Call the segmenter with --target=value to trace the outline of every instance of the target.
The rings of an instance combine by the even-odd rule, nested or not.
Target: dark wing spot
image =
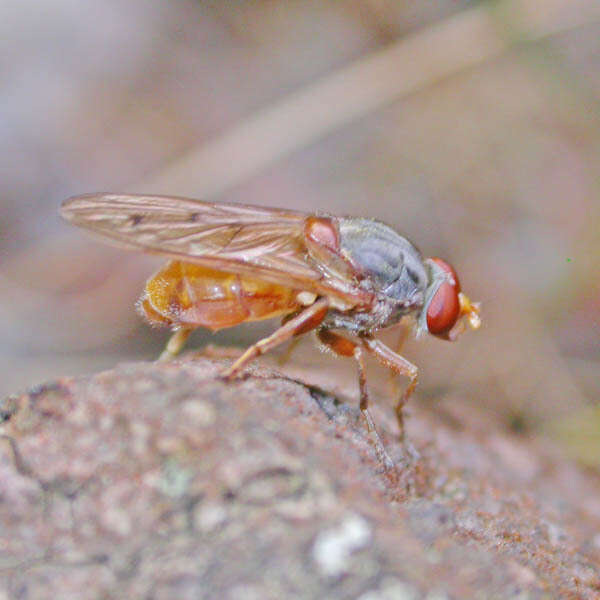
[[[229,240],[222,246],[222,250],[226,250],[232,243],[235,238],[239,235],[243,228],[243,226],[239,226],[235,231],[233,231],[231,236]]]
[[[132,214],[130,218],[131,224],[132,226],[136,226],[140,224],[144,218],[143,215],[139,214]]]
[[[198,212],[194,212],[189,215],[188,220],[190,222],[194,222],[198,221],[200,217],[200,213]]]

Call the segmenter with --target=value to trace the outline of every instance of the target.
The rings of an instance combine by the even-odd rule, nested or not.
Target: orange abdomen
[[[171,261],[148,280],[138,306],[144,317],[152,324],[164,324],[174,326],[196,327],[200,326],[215,330],[233,326],[244,322],[260,320],[287,314],[299,308],[297,298],[297,291],[278,285],[231,273],[214,270],[194,264],[178,261]]]

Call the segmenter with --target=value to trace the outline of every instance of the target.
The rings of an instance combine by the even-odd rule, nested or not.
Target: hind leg
[[[189,336],[193,330],[190,328],[185,328],[183,327],[176,330],[169,339],[163,351],[157,360],[161,362],[170,360],[179,354],[183,348]]]
[[[249,362],[295,336],[317,328],[323,320],[329,307],[329,301],[325,298],[321,298],[294,317],[290,319],[272,334],[248,348],[232,365],[224,370],[221,374],[225,379],[233,379]]]

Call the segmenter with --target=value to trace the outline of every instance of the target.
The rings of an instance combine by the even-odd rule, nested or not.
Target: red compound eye
[[[455,271],[448,263],[438,257],[430,259],[451,276],[453,282],[449,281],[445,281],[438,289],[427,307],[426,318],[428,330],[432,334],[448,339],[448,334],[458,319],[460,312],[460,305],[458,295],[460,291],[460,284]]]

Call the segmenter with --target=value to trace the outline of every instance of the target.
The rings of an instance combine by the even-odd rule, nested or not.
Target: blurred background
[[[453,400],[464,401],[515,431],[540,432],[566,439],[565,449],[596,465],[600,451],[600,200],[600,5],[597,0],[499,0],[494,2],[386,0],[255,0],[251,1],[67,0],[3,0],[0,5],[0,395],[15,392],[57,376],[96,372],[124,360],[152,359],[160,352],[169,332],[149,329],[132,308],[146,278],[163,262],[159,259],[109,248],[59,220],[58,205],[68,196],[95,191],[160,193],[381,218],[415,242],[427,256],[440,255],[455,265],[466,293],[483,304],[484,327],[452,344],[431,338],[408,343],[403,354],[423,370],[415,402],[429,403],[451,414]],[[328,362],[350,394],[357,394],[353,365],[320,356],[308,339],[292,354],[292,365]],[[251,343],[275,325],[265,323],[218,333],[195,332],[190,345]]]

